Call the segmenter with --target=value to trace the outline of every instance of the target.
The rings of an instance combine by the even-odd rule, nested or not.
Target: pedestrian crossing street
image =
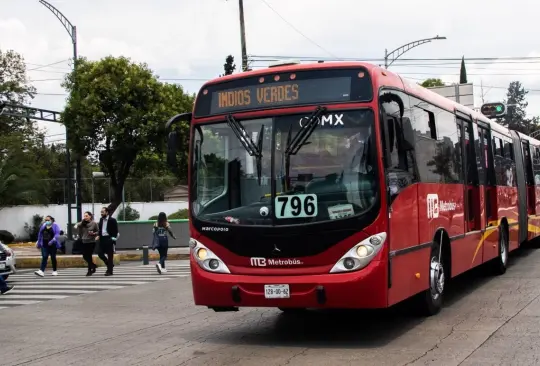
[[[190,276],[189,263],[181,264],[167,263],[167,273],[158,274],[154,263],[147,266],[141,265],[118,265],[114,267],[114,275],[109,277],[104,276],[106,268],[100,267],[92,276],[86,277],[86,268],[58,269],[58,276],[52,277],[52,270],[48,267],[43,278],[35,275],[33,270],[28,272],[11,275],[7,281],[9,286],[13,285],[14,289],[8,294],[0,296],[0,309],[34,304],[50,300],[62,299],[67,297],[93,293],[103,291],[120,289],[125,287],[139,285],[176,278]]]

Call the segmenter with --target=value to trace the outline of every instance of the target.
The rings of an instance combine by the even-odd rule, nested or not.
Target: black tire
[[[441,248],[439,243],[434,243],[430,254],[428,266],[429,270],[428,275],[428,289],[419,295],[419,303],[421,314],[424,316],[430,316],[438,314],[442,308],[445,281],[444,256],[444,250],[439,257],[439,251]]]
[[[499,226],[499,247],[498,249],[499,253],[498,257],[494,259],[493,264],[493,271],[495,275],[502,275],[506,273],[507,269],[509,253],[509,237],[508,230],[503,226]]]

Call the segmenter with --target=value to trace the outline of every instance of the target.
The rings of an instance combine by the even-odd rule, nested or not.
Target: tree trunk
[[[108,206],[111,217],[116,210],[121,204],[122,202],[124,183],[118,184],[113,184],[111,185],[112,191],[112,200],[109,206]]]

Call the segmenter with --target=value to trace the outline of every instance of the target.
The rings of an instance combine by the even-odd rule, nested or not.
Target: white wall
[[[65,231],[67,226],[67,205],[50,205],[48,206],[23,206],[7,207],[0,210],[0,229],[8,230],[18,238],[27,238],[27,234],[24,229],[25,222],[32,225],[32,217],[36,214],[43,216],[49,215],[53,216],[62,229]],[[180,201],[165,201],[163,202],[153,202],[149,203],[139,202],[131,202],[130,206],[138,211],[140,215],[140,220],[146,220],[151,216],[156,215],[160,212],[164,212],[169,215],[179,210],[188,208],[188,202]],[[87,203],[82,205],[82,212],[88,211],[92,212],[92,203]],[[96,221],[99,217],[100,211],[103,206],[102,204],[95,204],[95,211]],[[119,220],[118,215],[122,208],[121,203],[113,215]],[[76,210],[72,210],[72,221],[76,222]]]

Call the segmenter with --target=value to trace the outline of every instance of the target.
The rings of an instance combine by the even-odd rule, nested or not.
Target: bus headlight
[[[194,238],[190,238],[189,244],[191,249],[192,256],[200,267],[205,270],[210,272],[219,273],[225,273],[230,274],[230,271],[223,261],[209,249],[201,243]]]
[[[344,255],[339,260],[330,271],[330,273],[338,273],[355,271],[366,267],[382,248],[387,236],[388,235],[384,232],[369,237],[357,244]]]

